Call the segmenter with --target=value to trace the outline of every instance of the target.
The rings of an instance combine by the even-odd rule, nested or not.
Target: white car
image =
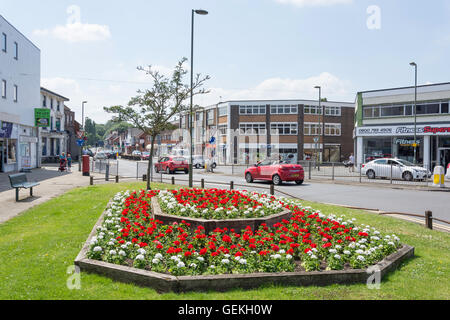
[[[427,178],[431,178],[432,175],[430,171],[422,167],[413,164],[407,161],[400,159],[395,159],[388,158],[384,159],[378,159],[370,162],[364,165],[362,169],[362,174],[367,176],[369,179],[384,178],[391,178],[392,173],[392,179],[401,180],[411,181],[418,180],[423,180]]]

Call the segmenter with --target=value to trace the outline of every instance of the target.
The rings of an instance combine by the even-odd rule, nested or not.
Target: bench
[[[9,176],[11,187],[16,189],[16,202],[20,201],[19,200],[19,189],[30,189],[30,197],[34,196],[33,195],[33,187],[37,186],[40,184],[36,182],[28,182],[26,174],[21,173],[19,174],[9,175]]]

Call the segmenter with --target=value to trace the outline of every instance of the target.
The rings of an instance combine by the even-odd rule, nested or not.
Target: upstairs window
[[[17,60],[18,60],[19,52],[18,43],[16,42],[14,42],[14,50],[15,48],[14,55],[14,59]]]
[[[13,96],[14,102],[18,102],[18,86],[16,85],[14,85],[14,89]]]
[[[1,92],[2,98],[6,99],[6,92],[7,84],[6,80],[2,80]]]
[[[2,33],[2,51],[6,53],[7,51],[7,35],[4,33]]]

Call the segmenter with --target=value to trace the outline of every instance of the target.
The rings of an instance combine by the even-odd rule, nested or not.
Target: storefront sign
[[[11,138],[12,131],[13,127],[13,124],[8,122],[2,122],[2,124],[0,130],[0,138]]]
[[[420,146],[421,142],[420,140],[417,140],[415,144],[414,141],[415,140],[404,139],[398,138],[394,140],[394,143],[401,146],[407,146],[409,147]]]
[[[356,129],[356,136],[362,137],[369,136],[395,136],[414,135],[414,126],[385,126],[383,127],[362,127]],[[450,124],[445,124],[441,125],[440,124],[436,125],[417,125],[417,129],[416,134],[422,136],[445,135],[450,135]]]
[[[44,109],[36,108],[35,111],[35,126],[38,127],[42,128],[46,127],[50,127],[50,109]]]

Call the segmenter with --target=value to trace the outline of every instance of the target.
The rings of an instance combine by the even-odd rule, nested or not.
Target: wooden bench
[[[26,174],[20,173],[19,174],[9,175],[9,176],[11,187],[16,189],[16,202],[20,201],[19,200],[19,190],[22,189],[30,189],[30,197],[34,196],[33,195],[33,187],[37,186],[40,184],[36,182],[28,182]]]

